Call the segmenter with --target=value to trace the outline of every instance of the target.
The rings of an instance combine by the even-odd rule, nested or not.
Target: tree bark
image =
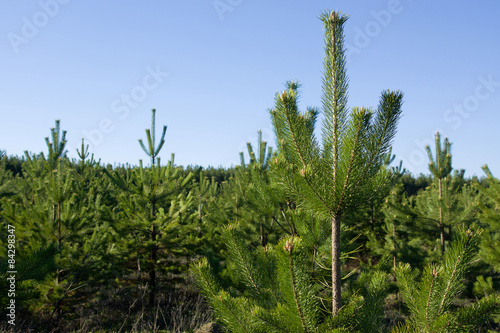
[[[340,223],[341,219],[340,216],[333,216],[332,219],[332,315],[335,316],[341,308],[341,278],[340,245]]]
[[[443,256],[445,251],[445,232],[444,225],[441,224],[439,227],[440,231],[440,242],[441,252],[441,256]]]

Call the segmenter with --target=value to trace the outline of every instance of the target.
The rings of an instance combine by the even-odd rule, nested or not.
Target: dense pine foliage
[[[276,93],[270,113],[276,136],[276,151],[260,136],[256,148],[248,142],[248,152],[240,153],[241,165],[226,169],[175,165],[174,155],[166,162],[159,158],[162,148],[169,145],[166,125],[157,137],[154,110],[151,127],[139,142],[146,155],[136,166],[104,165],[92,155],[83,140],[76,159],[67,158],[66,135],[58,119],[46,139],[47,152],[16,157],[0,150],[0,295],[2,319],[0,330],[23,332],[317,332],[491,332],[500,330],[500,182],[485,165],[483,179],[465,177],[465,171],[453,167],[451,143],[436,133],[436,147],[428,147],[429,175],[411,176],[395,158],[390,148],[402,110],[403,94],[398,91],[383,91],[378,108],[347,108],[347,82],[342,29],[347,17],[327,10],[321,17],[325,28],[325,53],[322,107],[324,119],[318,141],[316,126],[319,109],[298,110],[299,83],[288,82],[284,91]],[[16,261],[16,327],[7,323],[10,262]],[[15,257],[8,253],[10,234],[15,234]]]

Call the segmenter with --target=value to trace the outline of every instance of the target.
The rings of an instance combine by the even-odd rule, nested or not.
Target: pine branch
[[[365,133],[369,126],[371,114],[363,109],[360,109],[355,111],[352,117],[352,126],[354,128],[350,131],[354,134],[348,136],[354,139],[345,141],[349,141],[354,141],[353,142],[350,148],[345,147],[344,150],[350,152],[350,155],[344,182],[337,206],[337,212],[342,210],[342,208],[344,205],[344,200],[347,195],[348,186],[350,183],[350,179],[353,175],[353,170],[355,167],[355,160],[359,158],[360,145],[360,141],[362,141],[362,134]]]
[[[291,284],[295,302],[299,315],[299,316],[304,332],[308,333],[308,331],[305,323],[305,319],[303,314],[301,305],[299,302],[298,294],[297,293],[294,266],[292,259],[293,243],[288,241],[287,242],[284,249],[289,252],[291,253],[288,255],[289,261],[289,266],[288,264],[289,273],[291,277]],[[293,237],[292,240],[293,242]]]
[[[251,252],[248,252],[239,241],[239,236],[233,226],[229,225],[223,233],[226,244],[231,254],[231,260],[235,262],[237,272],[245,285],[251,289],[252,293],[257,299],[263,300],[267,299],[263,293],[263,287],[259,277],[255,274],[258,274],[258,267],[253,267],[252,263],[255,263],[255,258],[251,258]]]
[[[430,328],[429,317],[429,310],[431,307],[431,302],[433,298],[433,294],[436,281],[437,278],[439,273],[437,269],[435,268],[430,271],[431,280],[431,284],[429,287],[429,291],[427,296],[427,300],[426,304],[425,311],[426,326],[429,331]],[[431,319],[432,320],[434,319],[434,315]]]
[[[483,298],[476,303],[474,303],[464,308],[458,310],[455,320],[449,322],[448,326],[458,331],[460,328],[467,329],[476,327],[484,322],[484,321],[489,319],[492,315],[496,315],[500,314],[500,297],[494,294]]]
[[[236,311],[241,310],[241,308],[229,294],[221,290],[217,283],[206,258],[205,258],[200,261],[191,265],[191,270],[195,275],[197,283],[201,288],[203,293],[208,297],[209,301],[222,321],[236,332],[240,332],[251,333],[250,329],[251,325],[242,318],[241,314]],[[243,304],[247,306],[244,309],[248,311],[248,304]]]

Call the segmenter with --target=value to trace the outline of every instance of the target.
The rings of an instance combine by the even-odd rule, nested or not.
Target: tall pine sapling
[[[445,251],[446,238],[450,240],[453,226],[472,222],[478,210],[478,198],[469,186],[465,184],[464,176],[465,170],[455,171],[451,176],[451,145],[447,139],[444,140],[444,147],[441,147],[440,133],[436,133],[436,159],[433,158],[430,148],[427,146],[430,161],[429,168],[434,178],[433,183],[426,188],[419,191],[416,196],[405,198],[398,204],[389,203],[391,212],[403,220],[412,221],[418,221],[419,227],[415,234],[420,234],[424,239],[431,235],[439,234],[439,253],[442,257]]]
[[[382,165],[396,131],[396,126],[401,114],[402,92],[383,91],[377,111],[365,108],[353,108],[351,113],[347,107],[347,81],[343,26],[348,17],[334,11],[325,13],[321,16],[325,30],[325,55],[324,62],[323,95],[322,99],[324,118],[322,129],[322,147],[316,140],[314,132],[318,110],[310,109],[302,115],[298,110],[298,85],[293,82],[288,82],[288,89],[275,95],[276,107],[270,112],[277,139],[278,157],[272,165],[272,171],[276,178],[300,204],[313,212],[322,214],[331,225],[331,255],[332,312],[334,317],[342,306],[341,289],[340,233],[342,216],[347,212],[354,210],[371,196],[372,182]]]
[[[340,221],[346,212],[352,212],[371,198],[374,188],[386,187],[387,183],[373,180],[383,165],[401,113],[402,93],[384,90],[378,110],[355,108],[350,115],[345,105],[347,99],[342,27],[347,17],[329,10],[322,17],[326,32],[324,95],[325,120],[323,125],[323,143],[321,148],[314,136],[315,124],[319,111],[311,108],[304,115],[298,112],[298,83],[289,82],[287,91],[276,94],[276,106],[270,113],[277,138],[278,154],[269,160],[270,171],[260,173],[257,155],[251,159],[256,167],[244,164],[246,172],[240,172],[228,186],[224,186],[221,198],[226,196],[231,203],[220,216],[227,225],[221,237],[226,244],[225,259],[226,270],[222,271],[205,259],[190,266],[198,284],[221,322],[232,332],[334,332],[372,329],[369,321],[380,322],[386,285],[382,282],[388,278],[383,274],[373,274],[366,281],[371,286],[341,309],[340,278],[340,265],[347,251],[340,252],[340,243],[346,244],[346,225]],[[270,239],[266,244],[251,245],[246,238],[245,224],[255,223],[255,215],[272,217],[276,208],[284,233],[290,233],[278,242]],[[332,301],[323,302],[329,295],[333,288]],[[364,304],[371,310],[359,311]],[[358,321],[360,314],[367,317]],[[281,206],[285,201],[287,211]],[[267,172],[270,178],[263,177]]]
[[[48,150],[48,159],[41,153],[41,159],[33,158],[26,151],[25,154],[27,161],[25,167],[28,179],[32,179],[30,185],[33,189],[34,198],[32,208],[26,210],[27,215],[32,215],[31,220],[34,225],[34,229],[44,235],[44,237],[56,241],[58,251],[62,251],[63,247],[63,243],[66,238],[78,232],[79,227],[83,224],[76,216],[80,215],[73,212],[77,207],[75,197],[72,186],[74,181],[74,173],[61,159],[66,156],[66,152],[65,147],[67,143],[66,136],[67,131],[61,131],[60,124],[60,120],[55,120],[55,127],[50,129],[52,141],[47,136],[45,140]],[[57,279],[58,284],[61,280],[61,274],[62,272],[58,266]],[[49,211],[49,218],[42,213],[48,209]],[[45,169],[40,175],[40,168]]]
[[[126,180],[118,172],[110,173],[107,169],[102,169],[106,174],[122,191],[119,196],[118,200],[131,224],[125,229],[139,232],[141,239],[144,234],[146,238],[144,244],[149,254],[148,264],[149,284],[149,306],[154,306],[158,287],[157,278],[157,272],[160,250],[162,250],[162,244],[174,245],[170,243],[176,236],[172,231],[178,221],[182,218],[182,214],[192,206],[193,197],[191,192],[185,194],[186,190],[192,179],[192,173],[185,176],[181,174],[180,170],[174,166],[174,159],[173,155],[167,166],[161,166],[158,154],[163,146],[166,127],[165,125],[159,145],[155,147],[155,109],[152,113],[152,129],[146,129],[149,150],[145,148],[144,144],[139,140],[140,145],[151,158],[156,158],[156,164],[153,159],[151,168],[145,168],[140,160],[140,166],[129,174]],[[185,247],[178,242],[176,251],[180,251]],[[135,244],[138,254],[141,250],[141,244]],[[140,259],[138,255],[138,268],[140,271]],[[138,243],[137,239],[133,239],[133,243]]]
[[[436,148],[436,157],[434,160],[431,150],[429,146],[425,146],[430,160],[429,169],[435,178],[438,182],[439,195],[438,198],[440,205],[442,205],[442,186],[443,180],[451,173],[452,167],[451,162],[452,158],[451,153],[451,144],[446,137],[443,144],[441,148],[440,135],[437,131],[435,140]],[[445,250],[445,235],[443,213],[441,206],[439,209],[439,225],[440,233],[441,255],[443,255]]]

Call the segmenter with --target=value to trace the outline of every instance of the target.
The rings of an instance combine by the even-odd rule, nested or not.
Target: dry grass
[[[53,333],[60,332],[86,333],[91,332],[113,332],[120,333],[129,332],[133,333],[146,332],[166,332],[171,333],[194,332],[212,321],[212,314],[209,307],[199,293],[189,284],[179,287],[166,289],[159,291],[155,307],[147,307],[148,295],[147,286],[133,286],[101,291],[97,297],[86,303],[73,306],[70,311],[61,314],[52,322],[51,327],[47,327],[47,315],[34,316],[28,313],[18,314],[15,330],[3,320],[0,324],[0,332],[49,332]]]

